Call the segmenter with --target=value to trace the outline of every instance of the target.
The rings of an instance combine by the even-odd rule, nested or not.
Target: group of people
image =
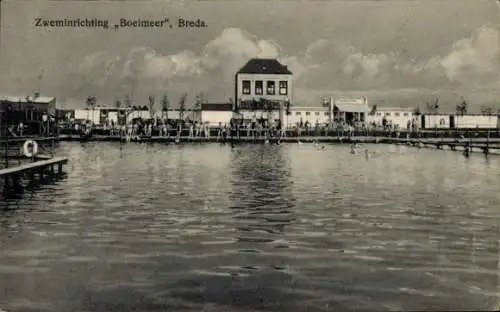
[[[32,124],[36,127],[30,126],[21,120],[17,124],[10,125],[8,129],[12,136],[23,136],[27,134],[31,135],[35,133],[42,136],[49,136],[57,134],[57,127],[55,117],[51,116],[45,114],[37,124]],[[38,127],[38,129],[35,128]]]

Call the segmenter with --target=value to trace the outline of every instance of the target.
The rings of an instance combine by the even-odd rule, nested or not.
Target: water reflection
[[[231,166],[232,177],[231,181],[233,190],[230,197],[231,201],[230,209],[233,211],[238,230],[241,234],[240,241],[258,241],[268,243],[274,241],[273,234],[282,234],[285,230],[286,225],[293,221],[294,198],[291,189],[290,170],[289,163],[284,154],[281,146],[265,145],[258,148],[252,148],[248,146],[233,151],[232,155]],[[260,238],[251,235],[247,233],[257,234]],[[266,239],[265,233],[270,234]]]

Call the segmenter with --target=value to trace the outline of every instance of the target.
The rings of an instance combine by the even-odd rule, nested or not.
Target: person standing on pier
[[[222,129],[222,136],[223,140],[226,140],[228,135],[227,136],[228,132],[228,129],[227,124],[224,124],[224,125]]]
[[[152,120],[150,121],[149,122],[147,126],[148,137],[152,137],[153,131],[153,122]]]
[[[200,135],[200,130],[201,126],[199,122],[195,121],[195,126],[194,124],[195,130],[195,137],[199,137]]]
[[[46,113],[42,115],[42,121],[41,125],[42,129],[42,136],[44,136],[48,135],[48,116]]]
[[[127,136],[130,137],[133,135],[133,130],[132,125],[128,124],[126,127],[127,132]]]
[[[24,125],[22,121],[21,121],[18,126],[18,131],[20,136],[23,136]]]
[[[189,124],[189,137],[192,138],[194,137],[194,126],[192,122]]]
[[[204,123],[203,126],[203,130],[204,136],[205,138],[209,138],[210,134],[209,132],[209,128],[207,123]]]
[[[221,138],[222,134],[222,122],[219,122],[218,126],[217,135],[217,140],[219,140]]]
[[[252,134],[251,128],[252,124],[249,122],[247,122],[246,125],[246,131],[247,137],[250,137]]]

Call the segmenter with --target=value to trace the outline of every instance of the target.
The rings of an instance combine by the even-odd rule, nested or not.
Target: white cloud
[[[492,79],[497,83],[500,71],[500,29],[491,25],[486,25],[478,30],[471,38],[459,40],[452,48],[452,51],[442,60],[441,64],[445,70],[447,78],[451,81],[465,84],[474,82],[485,83]]]

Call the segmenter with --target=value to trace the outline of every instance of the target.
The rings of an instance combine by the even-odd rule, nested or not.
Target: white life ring
[[[32,140],[26,140],[23,146],[23,152],[25,156],[29,158],[34,156],[38,154],[38,145],[36,141]],[[31,151],[30,149],[31,146]]]

